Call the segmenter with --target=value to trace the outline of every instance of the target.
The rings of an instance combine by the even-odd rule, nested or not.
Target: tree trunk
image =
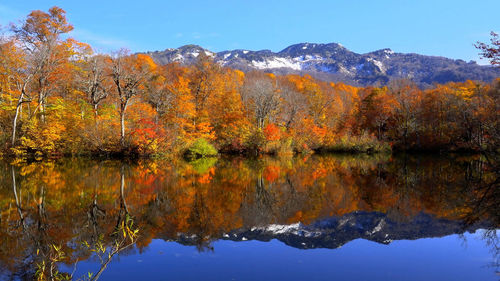
[[[125,113],[128,103],[128,99],[127,99],[123,102],[121,102],[120,109],[120,122],[121,128],[120,143],[123,150],[125,147]]]
[[[27,83],[30,80],[28,79],[24,84],[21,90],[21,94],[19,98],[17,103],[15,115],[13,121],[13,125],[11,143],[13,147],[15,144],[16,135],[17,125],[17,119],[18,119],[21,108],[24,101],[25,91]]]
[[[44,98],[45,94],[41,91],[39,94],[38,100],[39,104],[38,103],[38,108],[40,111],[40,119],[44,124],[45,122],[45,115]]]
[[[98,111],[98,104],[94,104],[94,117],[95,123],[97,123]]]
[[[11,142],[13,148],[15,144],[16,134],[17,125],[17,121],[19,114],[20,108],[22,104],[22,94],[20,98],[16,107],[16,110],[15,115],[13,121],[12,137]]]
[[[94,104],[94,122],[95,132],[97,135],[98,129],[98,104]]]
[[[124,148],[125,148],[125,121],[124,119],[125,113],[123,109],[120,113],[121,123],[121,135],[120,139],[121,147]]]

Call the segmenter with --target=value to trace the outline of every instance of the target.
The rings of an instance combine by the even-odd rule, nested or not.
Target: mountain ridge
[[[198,45],[185,45],[178,48],[169,48],[162,51],[144,52],[153,58],[158,64],[165,64],[176,62],[186,65],[194,63],[201,52],[213,57],[214,61],[224,66],[244,71],[259,70],[280,75],[289,74],[307,74],[322,80],[347,83],[358,86],[379,85],[385,85],[395,79],[409,78],[422,87],[429,87],[436,83],[461,82],[468,80],[475,80],[489,82],[500,76],[500,69],[489,66],[478,65],[475,61],[466,62],[460,59],[453,59],[440,56],[431,56],[412,53],[399,53],[387,48],[361,54],[353,52],[338,43],[299,43],[288,46],[277,53],[267,49],[255,51],[243,49],[227,50],[219,52],[213,52]]]

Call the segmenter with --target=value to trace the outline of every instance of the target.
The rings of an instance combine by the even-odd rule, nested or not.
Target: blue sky
[[[500,32],[500,21],[497,14],[500,9],[500,0],[453,1],[441,0],[371,0],[367,1],[355,0],[259,1],[186,1],[161,1],[143,0],[139,1],[93,0],[76,1],[14,0],[0,0],[0,25],[5,25],[23,18],[32,10],[46,10],[55,5],[66,10],[68,19],[75,27],[72,37],[90,43],[101,51],[106,52],[125,47],[133,51],[161,50],[188,44],[197,44],[214,51],[233,49],[246,49],[253,50],[268,49],[278,51],[293,43],[308,42],[321,43],[338,42],[354,52],[363,53],[384,48],[390,48],[397,52],[410,52],[469,60],[475,60],[482,64],[488,63],[480,60],[473,45],[475,41],[489,41],[489,31]]]

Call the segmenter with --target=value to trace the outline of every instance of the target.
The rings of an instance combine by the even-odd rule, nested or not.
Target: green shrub
[[[217,151],[212,144],[211,144],[205,139],[201,138],[196,140],[188,147],[184,154],[186,158],[191,159],[195,159],[217,155]]]
[[[206,158],[202,158],[193,160],[188,162],[199,175],[204,174],[217,163],[217,158],[213,157],[208,157]]]

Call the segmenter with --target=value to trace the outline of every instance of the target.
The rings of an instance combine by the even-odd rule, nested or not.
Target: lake
[[[39,162],[0,162],[0,280],[28,280],[52,276],[56,281],[71,277],[78,280],[186,280],[499,280],[499,248],[500,203],[497,162],[477,155],[432,156],[428,155],[307,155],[296,157],[263,157],[257,158],[229,157],[211,158],[188,162],[179,159],[123,161],[76,158]]]

